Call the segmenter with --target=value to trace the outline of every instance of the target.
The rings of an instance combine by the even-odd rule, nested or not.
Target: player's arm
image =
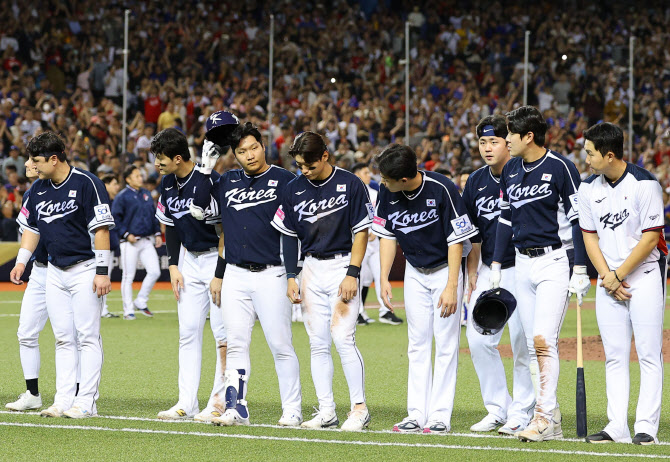
[[[366,251],[368,239],[368,229],[366,228],[354,234],[354,240],[352,245],[350,263],[347,272],[347,274],[339,287],[338,296],[341,296],[343,301],[347,302],[355,297],[358,289],[357,284],[362,262]]]
[[[174,226],[166,225],[166,246],[168,258],[170,276],[173,293],[177,301],[179,301],[179,292],[184,286],[183,278],[178,268],[181,243],[179,236]]]
[[[210,291],[213,301],[217,306],[221,306],[221,297],[222,283],[226,266],[226,262],[224,256],[224,234],[222,229],[220,236],[218,247],[218,255],[217,264],[214,277],[210,283]]]
[[[112,215],[115,223],[115,228],[117,231],[119,236],[123,239],[129,240],[131,242],[135,242],[134,236],[130,239],[127,238],[131,235],[128,231],[127,225],[124,221],[125,215],[125,194],[120,194],[113,202],[111,207],[112,211]]]
[[[96,265],[96,274],[93,281],[93,290],[99,298],[108,294],[111,290],[111,282],[109,274],[109,263],[111,258],[110,243],[110,232],[108,226],[102,226],[95,229],[94,242]]]
[[[23,233],[21,237],[21,245],[17,256],[15,265],[10,274],[10,281],[18,285],[24,284],[21,278],[25,270],[26,266],[37,246],[41,236],[27,228],[23,228]]]
[[[221,177],[215,178],[211,177],[213,167],[215,166],[220,154],[220,148],[210,141],[206,140],[203,147],[203,155],[202,153],[203,166],[199,168],[200,172],[209,177],[209,181],[202,181],[198,188],[197,192],[194,196],[189,208],[191,215],[198,220],[203,220],[205,216],[205,210],[210,204],[212,196],[218,197],[218,187]]]
[[[472,249],[468,255],[466,261],[466,267],[468,275],[468,282],[467,303],[470,303],[470,298],[472,294],[476,289],[477,285],[478,271],[479,262],[481,254],[481,242],[472,242]]]
[[[393,312],[394,310],[391,300],[392,298],[392,288],[389,279],[390,272],[396,255],[397,244],[395,239],[383,238],[380,237],[380,248],[379,252],[380,258],[380,286],[382,300],[387,308]]]
[[[440,316],[444,318],[449,316],[455,313],[458,307],[458,301],[457,297],[459,276],[463,250],[463,243],[459,242],[448,246],[448,278],[446,286],[440,297],[437,308],[441,310]]]
[[[505,178],[507,169],[503,166],[503,171],[500,180],[500,201],[499,201],[501,213],[499,216],[496,231],[495,246],[489,281],[491,288],[498,288],[500,284],[502,267],[501,262],[503,261],[505,251],[511,244],[513,234],[512,223],[512,214],[506,188]]]
[[[298,266],[299,252],[298,237],[282,234],[282,247],[287,280],[287,296],[292,304],[301,303],[300,291],[299,286],[296,280],[297,273],[299,272]]]

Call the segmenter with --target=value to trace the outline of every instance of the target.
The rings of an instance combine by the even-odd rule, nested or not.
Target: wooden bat
[[[576,419],[577,437],[587,437],[587,421],[586,402],[585,385],[583,364],[582,341],[581,310],[581,304],[577,300],[577,368],[576,391]]]

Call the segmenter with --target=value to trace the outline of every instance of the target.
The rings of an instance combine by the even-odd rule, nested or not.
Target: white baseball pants
[[[283,412],[291,412],[302,415],[299,363],[292,342],[291,317],[291,304],[286,296],[287,284],[285,269],[281,266],[272,267],[257,273],[228,263],[224,276],[222,290],[222,300],[226,300],[223,309],[223,319],[227,334],[228,346],[226,368],[230,370],[244,369],[248,378],[251,370],[249,350],[251,343],[251,335],[257,316],[261,324],[266,340],[274,358],[278,380]]]
[[[441,310],[437,309],[439,300],[448,280],[448,266],[430,270],[415,269],[408,261],[405,268],[404,295],[408,329],[408,357],[409,363],[407,404],[408,416],[423,426],[429,421],[440,422],[450,426],[455,391],[460,337],[460,314],[462,303],[463,289],[462,284],[463,276],[459,269],[458,295],[457,312],[445,318],[440,317]],[[435,369],[433,373],[432,354],[433,337],[435,341]]]
[[[39,334],[43,329],[48,318],[46,302],[46,288],[47,266],[40,266],[33,262],[30,278],[25,290],[22,301],[17,334],[19,342],[19,353],[25,380],[38,378],[41,364],[39,346]]]
[[[183,277],[184,287],[180,292],[178,304],[179,336],[179,405],[190,415],[199,413],[197,396],[200,382],[202,357],[203,333],[207,315],[210,314],[210,324],[216,343],[216,367],[213,388],[207,405],[225,409],[225,401],[223,383],[223,371],[225,367],[225,356],[222,358],[226,341],[226,331],[224,327],[221,308],[212,303],[209,284],[214,274],[219,252],[213,250],[202,253],[183,251],[180,258],[179,269]]]
[[[466,331],[472,362],[478,377],[485,408],[491,414],[503,421],[517,422],[525,426],[532,417],[535,401],[535,393],[530,371],[530,363],[537,360],[534,354],[529,354],[525,334],[522,327],[518,307],[514,312],[507,323],[509,330],[514,363],[513,370],[513,398],[509,395],[504,367],[497,347],[503,334],[504,329],[495,335],[482,335],[474,329],[472,313],[477,300],[481,293],[489,289],[490,267],[482,263],[478,271],[477,286],[470,299]],[[501,286],[514,294],[515,290],[515,272],[514,267],[502,270]]]
[[[134,244],[127,241],[120,243],[120,264],[122,271],[121,292],[124,314],[127,315],[134,313],[134,305],[141,309],[147,308],[148,301],[151,290],[161,274],[160,269],[159,260],[154,243],[156,239],[152,236],[139,238]],[[133,302],[133,292],[132,285],[136,272],[138,259],[147,271],[136,299]]]
[[[345,303],[338,295],[339,287],[346,275],[349,263],[349,254],[344,254],[340,257],[329,260],[319,260],[306,256],[301,274],[301,286],[303,321],[310,340],[311,356],[311,371],[320,410],[335,409],[332,385],[334,371],[330,344],[334,343],[341,360],[342,366],[349,390],[351,406],[365,402],[364,369],[363,358],[355,343],[355,333],[360,301],[360,295]]]
[[[640,374],[640,388],[634,428],[634,433],[645,433],[655,438],[658,432],[661,408],[663,377],[663,358],[662,354],[663,332],[663,320],[665,304],[666,272],[665,260],[660,267],[656,262],[642,264],[625,279],[631,286],[628,290],[633,297],[628,301],[620,302],[608,295],[606,289],[600,287],[600,279],[596,287],[596,315],[606,356],[606,368],[607,412],[609,423],[604,429],[615,441],[631,443],[631,438],[628,423],[628,412],[630,388],[629,364],[630,360],[631,334],[635,334],[635,344],[639,360]]]

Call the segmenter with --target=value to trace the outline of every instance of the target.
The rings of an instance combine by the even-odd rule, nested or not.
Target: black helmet
[[[473,327],[481,334],[486,335],[494,335],[501,331],[516,308],[516,301],[514,296],[507,290],[503,288],[498,288],[485,291],[481,293],[476,302],[472,312]]]

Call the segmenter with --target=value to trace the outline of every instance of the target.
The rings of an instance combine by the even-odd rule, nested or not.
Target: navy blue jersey
[[[181,242],[187,250],[195,252],[205,251],[218,246],[219,239],[214,225],[220,222],[220,215],[217,201],[210,197],[210,204],[205,210],[205,220],[201,221],[191,216],[189,208],[198,191],[206,181],[208,190],[219,177],[218,173],[214,172],[210,175],[205,175],[200,172],[199,167],[195,166],[191,173],[182,179],[178,179],[174,174],[164,175],[161,184],[161,195],[157,204],[156,216],[160,222],[168,226],[174,226]]]
[[[229,171],[220,177],[214,184],[212,195],[218,200],[221,211],[226,261],[233,264],[258,264],[281,265],[281,233],[271,225],[272,220],[288,183],[294,179],[295,175],[280,167],[271,166],[268,170],[258,175],[249,176],[242,169]]]
[[[31,260],[33,260],[43,264],[48,264],[48,254],[46,250],[46,245],[43,239],[40,240],[36,248],[31,257]],[[27,200],[30,195],[31,190],[29,189],[24,193],[22,203],[22,207],[24,207]],[[23,232],[23,229],[20,230]]]
[[[482,262],[488,266],[492,264],[495,245],[495,239],[500,211],[500,177],[494,176],[489,166],[484,166],[470,175],[466,183],[462,196],[470,218],[477,227],[482,240],[481,251]],[[514,247],[510,247],[505,250],[502,266],[506,268],[513,266],[515,261]]]
[[[521,249],[557,245],[572,246],[571,224],[578,221],[577,202],[577,192],[580,182],[579,172],[573,163],[557,153],[547,150],[546,154],[540,159],[527,166],[521,157],[513,158],[504,166],[500,181],[501,195],[500,205],[501,209],[500,223],[512,227],[514,246]]]
[[[407,260],[413,267],[426,268],[435,268],[448,262],[448,246],[464,241],[478,234],[477,226],[473,225],[468,215],[465,204],[454,183],[443,175],[428,171],[420,171],[422,182],[420,188],[415,192],[400,191],[394,193],[382,186],[379,193],[372,231],[379,237],[387,239],[397,239]]]
[[[126,239],[129,234],[139,237],[150,236],[160,233],[158,221],[155,215],[155,206],[150,192],[143,188],[135,189],[127,185],[115,198],[112,204],[112,212],[115,222],[117,231],[121,239]]]
[[[95,257],[92,249],[90,233],[103,226],[113,228],[114,222],[110,208],[108,195],[103,182],[90,172],[71,167],[67,178],[56,186],[49,180],[36,180],[32,187],[30,196],[25,202],[18,219],[20,225],[39,235],[48,250],[48,261],[57,267],[64,268]]]
[[[366,186],[358,177],[347,171],[334,166],[332,174],[326,179],[315,183],[300,175],[288,184],[271,225],[281,232],[290,236],[297,236],[300,241],[302,255],[313,254],[325,256],[351,252],[353,235],[370,227],[374,210],[369,198]]]

